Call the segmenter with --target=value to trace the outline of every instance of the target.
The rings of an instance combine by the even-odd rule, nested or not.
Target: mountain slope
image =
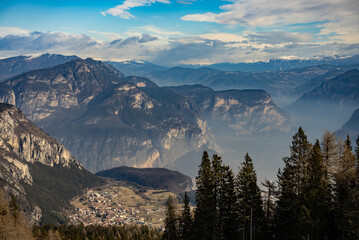
[[[12,77],[29,71],[38,69],[49,68],[58,65],[79,57],[75,56],[66,56],[55,54],[43,54],[37,57],[27,56],[19,56],[0,60],[0,82],[1,82]]]
[[[157,189],[165,189],[175,193],[181,193],[192,190],[192,179],[189,177],[181,173],[176,171],[172,171],[164,168],[142,168],[120,167],[110,169],[99,172],[95,174],[102,177],[109,177],[114,178],[118,180],[123,180],[127,181],[134,182],[142,186],[151,187]]]
[[[19,109],[8,104],[0,104],[0,185],[7,195],[14,194],[20,203],[20,208],[24,210],[26,215],[34,222],[40,222],[44,223],[64,221],[62,214],[66,209],[70,208],[69,202],[71,198],[79,194],[86,188],[101,184],[102,180],[82,168],[79,162],[71,156],[70,152],[66,148],[28,120]]]
[[[355,109],[359,106],[359,70],[355,69],[349,71],[323,83],[318,87],[307,93],[300,98],[288,107],[288,109],[294,112],[302,114],[325,117],[332,119],[346,120],[353,111]],[[333,114],[334,111],[337,114]]]
[[[353,113],[350,119],[342,126],[340,130],[336,131],[336,135],[342,138],[342,139],[346,139],[347,135],[349,135],[351,139],[353,139],[354,142],[358,136],[359,138],[359,108],[353,112]]]

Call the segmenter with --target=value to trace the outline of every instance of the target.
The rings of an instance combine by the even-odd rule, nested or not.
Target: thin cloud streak
[[[133,8],[144,6],[150,6],[151,4],[158,3],[163,3],[167,4],[171,3],[167,0],[126,0],[120,5],[118,5],[105,11],[100,13],[105,16],[108,14],[115,16],[117,16],[121,18],[129,20],[135,18],[135,16],[130,13],[129,10]]]

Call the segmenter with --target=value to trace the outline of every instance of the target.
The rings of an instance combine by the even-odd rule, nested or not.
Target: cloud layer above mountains
[[[264,61],[280,57],[312,58],[318,56],[351,56],[359,53],[359,0],[320,0],[316,1],[302,0],[240,0],[218,1],[192,0],[113,0],[99,4],[95,1],[89,0],[89,7],[84,5],[81,14],[77,5],[73,6],[66,2],[61,6],[68,9],[69,13],[65,19],[63,13],[55,14],[58,6],[42,6],[51,13],[48,13],[34,5],[35,10],[40,11],[38,21],[32,22],[36,17],[32,12],[22,9],[22,11],[12,11],[18,7],[15,3],[21,0],[15,0],[8,3],[10,7],[0,12],[0,20],[15,25],[0,25],[0,53],[3,58],[24,54],[38,54],[46,52],[108,60],[145,60],[164,65],[193,64],[209,64],[223,62],[243,62]],[[15,20],[26,14],[30,15],[24,21],[30,24],[15,24]],[[43,24],[38,28],[33,28],[39,23]]]

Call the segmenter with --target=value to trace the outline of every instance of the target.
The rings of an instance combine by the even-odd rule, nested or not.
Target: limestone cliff
[[[20,110],[13,106],[8,104],[0,104],[0,184],[7,195],[14,194],[18,199],[20,206],[31,219],[33,223],[38,223],[43,220],[42,215],[43,210],[47,213],[53,210],[59,211],[59,208],[49,209],[42,203],[53,198],[53,196],[42,196],[41,193],[49,194],[63,191],[62,184],[69,180],[65,178],[59,179],[54,179],[50,176],[50,172],[46,173],[50,168],[55,173],[65,171],[74,173],[73,179],[77,178],[78,173],[83,174],[82,179],[75,188],[85,184],[86,176],[90,174],[83,169],[79,162],[71,156],[70,152],[66,148],[28,120]],[[50,179],[55,181],[53,187],[49,188],[49,184],[45,179]],[[66,205],[66,202],[61,202],[58,207]],[[80,192],[80,190],[70,189],[75,192]]]

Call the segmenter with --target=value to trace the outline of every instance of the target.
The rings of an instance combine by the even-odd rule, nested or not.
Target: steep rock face
[[[0,82],[10,78],[11,77],[27,72],[27,71],[52,67],[57,65],[62,64],[78,57],[74,56],[66,56],[55,54],[43,54],[39,56],[19,56],[0,60]]]
[[[289,131],[292,126],[292,120],[289,114],[277,107],[272,100],[269,94],[262,90],[237,90],[215,91],[209,88],[200,85],[188,86],[172,87],[172,90],[189,98],[199,106],[210,126],[212,130],[218,129],[229,128],[230,131],[234,131],[238,134],[249,134],[272,131]]]
[[[86,179],[85,175],[91,176],[91,174],[84,170],[78,161],[72,157],[70,153],[66,148],[28,120],[16,107],[6,104],[0,104],[0,184],[7,194],[13,194],[17,197],[21,207],[35,224],[42,220],[42,212],[51,213],[51,211],[59,211],[59,208],[65,206],[67,202],[60,202],[58,206],[53,209],[48,209],[42,202],[50,199],[54,196],[41,196],[41,193],[51,194],[51,192],[73,191],[79,193],[86,183],[87,180],[97,182],[96,177],[91,177],[94,179]],[[52,169],[56,175],[56,171],[63,171],[63,169],[74,174],[73,179],[75,179],[80,175],[76,188],[80,188],[75,191],[72,189],[62,189],[61,184],[55,184],[62,181],[66,183],[69,179],[55,179],[54,189],[49,189],[44,181],[47,175],[38,176],[40,168],[45,169]]]
[[[144,80],[136,81],[129,79],[135,83],[127,82],[116,85],[93,100],[85,114],[68,125],[52,126],[50,132],[70,148],[71,152],[80,159],[84,159],[83,163],[85,167],[93,171],[101,170],[123,165],[137,167],[156,167],[171,166],[176,159],[189,152],[205,146],[214,147],[213,137],[208,131],[203,118],[199,111],[187,100],[172,92],[158,87],[148,88],[139,88],[135,84],[143,86]]]

